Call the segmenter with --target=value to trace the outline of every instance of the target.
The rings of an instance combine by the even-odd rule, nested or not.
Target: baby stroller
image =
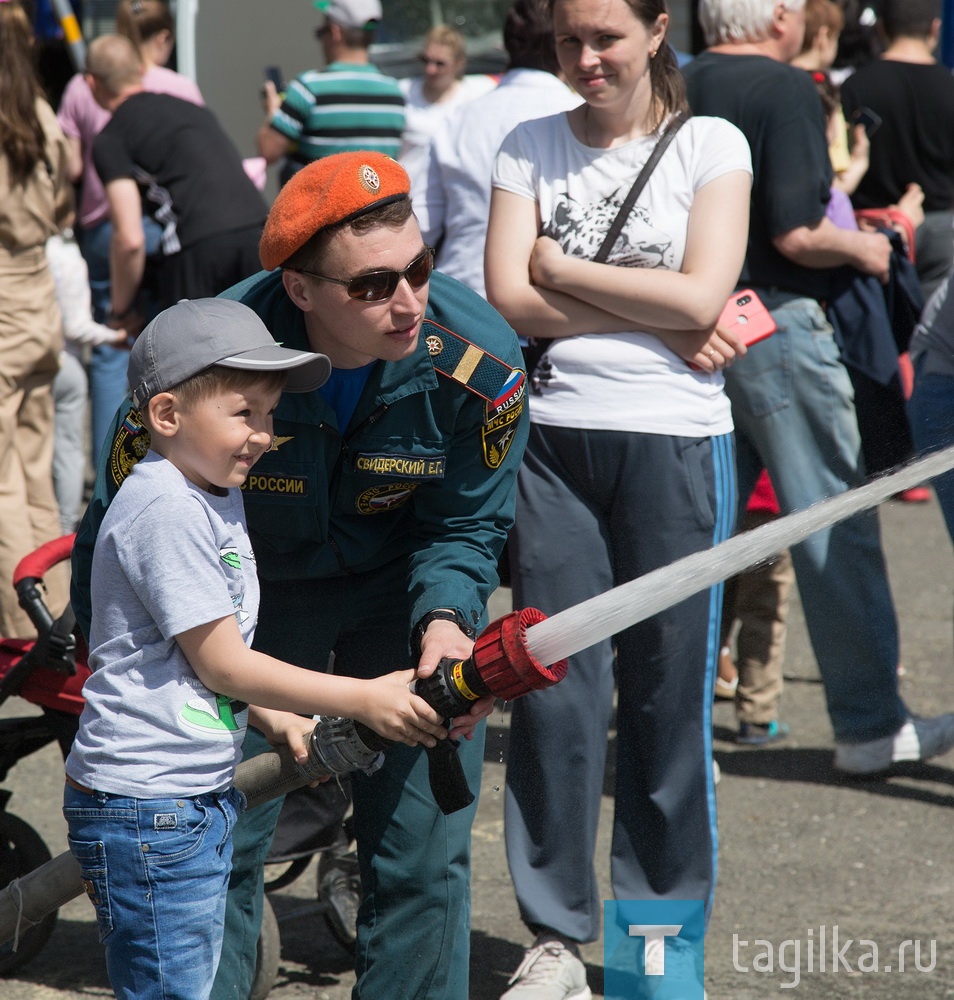
[[[19,760],[55,741],[65,759],[72,744],[84,703],[81,689],[90,672],[86,662],[87,651],[70,606],[55,620],[44,599],[43,579],[51,568],[70,557],[75,534],[53,540],[21,560],[14,572],[14,585],[20,602],[37,631],[36,639],[0,639],[0,706],[15,695],[41,708],[42,714],[0,719],[0,783]],[[306,868],[311,856],[336,846],[337,852],[328,851],[330,860],[346,850],[350,835],[343,833],[341,804],[328,800],[330,790],[325,784],[322,805],[303,797],[286,808],[269,860],[269,891],[288,884]],[[50,860],[52,855],[37,830],[7,809],[13,793],[0,788],[0,889]],[[251,1000],[265,1000],[277,976],[281,948],[278,922],[266,895]],[[55,910],[39,923],[20,932],[15,950],[11,941],[0,945],[0,977],[11,973],[35,957],[48,941],[58,918]],[[334,908],[328,901],[313,906],[325,914],[343,945],[350,943],[337,933]],[[346,790],[335,788],[338,799],[347,802]]]
[[[19,760],[56,740],[64,756],[69,752],[83,705],[81,688],[89,672],[85,662],[85,648],[79,647],[74,636],[76,622],[69,607],[57,620],[53,618],[43,597],[43,579],[51,567],[69,557],[75,536],[70,535],[47,543],[20,561],[13,576],[20,606],[25,610],[38,633],[35,640],[0,638],[0,705],[16,695],[41,708],[43,714],[0,719],[0,782]],[[7,809],[12,793],[0,788],[0,889],[50,860],[52,855],[37,830]],[[0,975],[6,975],[29,961],[42,949],[53,930],[57,917],[56,911],[20,934],[15,951],[12,941],[0,946]]]

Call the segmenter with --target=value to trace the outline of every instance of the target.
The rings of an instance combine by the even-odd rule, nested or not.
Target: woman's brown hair
[[[38,162],[44,159],[45,136],[36,111],[36,100],[44,95],[34,64],[33,32],[27,13],[21,5],[14,1],[0,3],[0,149],[8,160],[11,179],[16,183],[22,183],[32,174]]]

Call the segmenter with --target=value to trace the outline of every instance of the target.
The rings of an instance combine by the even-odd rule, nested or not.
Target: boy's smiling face
[[[255,463],[272,446],[273,414],[282,392],[254,383],[242,390],[221,390],[187,404],[175,401],[171,418],[174,423],[173,433],[162,436],[160,451],[193,484],[209,492],[218,492],[234,487],[241,487]]]

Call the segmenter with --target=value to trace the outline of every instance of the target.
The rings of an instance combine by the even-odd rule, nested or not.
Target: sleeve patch
[[[148,451],[150,443],[150,436],[144,425],[139,411],[134,408],[129,410],[113,439],[109,457],[109,472],[116,490],[120,487],[135,465]]]
[[[522,394],[526,374],[487,352],[450,330],[430,320],[423,323],[422,333],[436,371],[484,399],[488,406],[488,421],[501,404],[510,400],[509,405],[513,406],[520,399],[511,399],[514,393]]]
[[[513,441],[523,407],[522,402],[493,416],[482,428],[482,441],[484,461],[488,468],[497,469],[502,465]]]

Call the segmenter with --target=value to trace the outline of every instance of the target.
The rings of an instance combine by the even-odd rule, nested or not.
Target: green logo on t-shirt
[[[233,547],[228,547],[220,550],[220,559],[230,567],[237,570],[241,569],[241,559],[237,550]]]
[[[188,703],[180,710],[180,718],[187,726],[210,732],[235,732],[241,729],[235,717],[235,712],[244,710],[247,706],[241,702],[237,702],[227,696],[216,695],[215,707],[217,711],[215,715],[205,706],[201,707],[193,703]]]

